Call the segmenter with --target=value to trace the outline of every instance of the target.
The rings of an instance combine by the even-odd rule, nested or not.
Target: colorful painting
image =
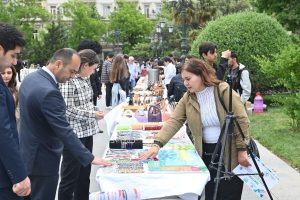
[[[161,149],[159,152],[157,161],[152,160],[148,161],[148,170],[151,172],[170,171],[177,172],[194,172],[205,171],[209,170],[207,168],[195,150],[190,150],[184,149],[186,150],[168,149]]]

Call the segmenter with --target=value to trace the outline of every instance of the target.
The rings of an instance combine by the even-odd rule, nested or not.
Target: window
[[[34,40],[38,40],[39,39],[39,35],[38,30],[34,30],[33,35]]]
[[[50,6],[50,12],[52,15],[56,15],[57,14],[57,10],[56,6]]]
[[[144,5],[144,15],[149,18],[150,16],[150,5]]]
[[[102,16],[106,18],[110,15],[110,5],[103,5],[103,9]]]
[[[63,7],[58,7],[57,10],[57,14],[59,15],[63,15],[64,11],[63,12]]]
[[[156,4],[156,11],[155,9],[156,14],[160,14],[161,12],[161,4]]]
[[[34,27],[36,33],[38,29],[39,30],[41,28],[41,24],[37,23],[36,24],[35,22]]]

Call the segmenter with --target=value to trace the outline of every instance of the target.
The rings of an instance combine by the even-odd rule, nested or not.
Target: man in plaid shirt
[[[94,109],[93,100],[93,93],[89,76],[94,72],[100,61],[96,53],[90,49],[86,49],[79,52],[81,60],[79,71],[75,78],[65,83],[60,85],[60,90],[67,106],[66,116],[71,126],[84,146],[92,152],[93,144],[93,135],[100,132],[97,120],[104,118],[104,113]],[[61,169],[61,180],[58,193],[58,200],[67,200],[76,199],[89,199],[89,193],[91,164],[84,168],[71,153],[66,147],[63,152],[63,159]]]

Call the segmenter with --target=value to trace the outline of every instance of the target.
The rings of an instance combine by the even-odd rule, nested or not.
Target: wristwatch
[[[163,143],[157,140],[156,141],[155,139],[153,144],[155,144],[159,146],[161,148],[164,146]]]

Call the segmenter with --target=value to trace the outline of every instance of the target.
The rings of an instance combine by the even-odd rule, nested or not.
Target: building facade
[[[139,11],[147,17],[153,19],[160,13],[162,4],[162,0],[128,0],[137,4],[137,7]],[[106,19],[108,19],[110,15],[113,11],[117,10],[118,5],[116,0],[84,0],[84,2],[88,3],[92,3],[96,5],[96,8],[99,14],[100,15]],[[58,14],[63,14],[63,10],[61,6],[67,0],[47,0],[43,2],[43,6],[51,13],[55,15]]]
[[[155,19],[157,15],[161,12],[162,2],[162,0],[129,0],[127,1],[134,2],[135,2],[139,11],[147,17],[151,19]],[[98,12],[100,16],[102,16],[104,19],[108,21],[111,13],[118,9],[117,1],[115,0],[84,0],[85,3],[90,3],[95,5]],[[45,7],[49,12],[55,16],[56,15],[61,15],[63,16],[63,12],[62,4],[68,0],[47,0],[43,2],[43,7]],[[103,52],[101,56],[103,60],[105,56],[108,52],[122,53],[121,46],[116,47],[112,44],[107,43],[104,41],[101,42]],[[63,22],[64,20],[66,23],[69,19],[65,17],[63,17]]]

